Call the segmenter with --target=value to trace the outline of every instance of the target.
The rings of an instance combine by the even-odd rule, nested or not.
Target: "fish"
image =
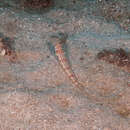
[[[52,42],[51,43],[53,44],[55,51],[55,53],[59,62],[59,63],[63,70],[66,74],[72,83],[72,84],[78,88],[82,89],[83,91],[84,87],[83,86],[79,81],[76,75],[72,69],[67,58],[66,57],[63,49],[62,48],[63,44],[65,44],[65,38],[60,39],[59,37],[55,36],[51,37],[51,39]]]

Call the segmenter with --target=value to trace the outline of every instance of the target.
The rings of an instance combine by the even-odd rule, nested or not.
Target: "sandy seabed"
[[[17,58],[15,64],[8,60],[3,56],[0,57],[0,130],[130,130],[130,70],[110,64],[96,58],[97,53],[103,49],[120,48],[129,51],[130,49],[130,35],[126,32],[120,29],[116,24],[108,23],[102,19],[93,16],[88,13],[88,4],[84,1],[77,1],[74,6],[71,1],[66,1],[64,4],[58,0],[55,7],[42,14],[31,14],[24,12],[17,11],[16,13],[13,9],[5,9],[1,8],[0,17],[0,29],[1,37],[8,37],[14,40],[13,45],[17,54]],[[58,61],[53,53],[54,50],[48,47],[49,40],[51,35],[59,33],[60,32],[67,33],[68,37],[66,42],[67,48],[64,50],[72,68],[79,80],[84,86],[88,94],[86,95],[76,89],[62,69]],[[59,7],[62,5],[66,6],[66,8]],[[72,4],[74,9],[70,8]]]

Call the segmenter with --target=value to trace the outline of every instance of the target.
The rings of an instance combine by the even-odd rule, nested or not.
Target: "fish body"
[[[81,83],[79,83],[78,79],[75,74],[71,68],[71,66],[70,66],[68,61],[66,57],[62,48],[63,41],[58,38],[55,37],[52,42],[52,44],[53,44],[55,49],[55,53],[61,66],[66,74],[67,74],[68,78],[72,81],[73,85],[81,89],[83,89],[83,87]]]

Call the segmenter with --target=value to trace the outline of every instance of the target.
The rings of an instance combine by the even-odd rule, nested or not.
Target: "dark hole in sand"
[[[97,58],[101,60],[103,60],[109,63],[114,64],[120,67],[127,67],[129,71],[130,69],[130,53],[125,51],[124,49],[120,48],[121,49],[107,50],[105,49],[101,51],[97,54]]]
[[[14,41],[10,38],[2,35],[1,37],[0,35],[0,52],[1,56],[4,56],[2,57],[7,56],[8,57],[10,62],[15,62],[16,58],[16,53],[14,47]]]
[[[53,0],[24,0],[23,4],[25,8],[27,7],[28,8],[37,9],[42,8],[46,8],[51,6],[53,2]]]

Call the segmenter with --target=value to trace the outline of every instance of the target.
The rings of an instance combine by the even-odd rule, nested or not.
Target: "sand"
[[[96,58],[97,53],[101,51],[102,49],[121,48],[129,52],[130,50],[130,34],[122,29],[116,24],[111,22],[107,22],[102,18],[92,15],[89,6],[95,5],[95,3],[87,2],[83,0],[74,3],[70,0],[63,1],[57,0],[55,2],[55,6],[46,10],[41,13],[32,13],[26,12],[23,8],[14,9],[16,8],[0,8],[0,36],[4,38],[7,37],[13,41],[10,45],[14,47],[17,57],[16,62],[13,63],[4,56],[0,56],[0,107],[1,105],[0,114],[0,130],[130,130],[130,71],[112,64],[110,64]],[[76,88],[69,79],[61,67],[55,55],[53,46],[48,46],[51,35],[60,33],[58,32],[66,33],[68,36],[65,44],[67,46],[64,50],[71,67],[78,79],[83,85],[88,94],[85,94]]]

